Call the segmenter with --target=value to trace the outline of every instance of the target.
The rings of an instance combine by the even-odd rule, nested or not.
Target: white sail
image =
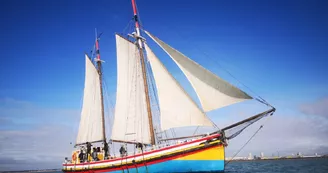
[[[76,144],[80,144],[88,142],[92,142],[104,140],[102,135],[103,135],[102,123],[101,104],[101,99],[100,84],[99,75],[97,70],[87,55],[85,55],[86,62],[85,81],[84,93],[82,110],[81,117],[78,134]]]
[[[191,126],[211,126],[213,125],[203,112],[199,109],[197,105],[185,91],[169,72],[152,51],[146,43],[145,45],[146,53],[150,63],[154,76],[156,84],[160,110],[161,122],[161,129],[165,130],[176,127]]]
[[[249,99],[253,98],[247,94],[214,74],[201,66],[187,57],[148,32],[146,31],[147,35],[148,35],[167,53],[184,73],[194,89],[197,95],[200,100],[202,107],[204,111],[209,111],[240,102]]]
[[[150,143],[149,121],[148,118],[146,100],[143,81],[140,57],[140,55],[136,45],[116,34],[117,58],[117,87],[116,104],[114,121],[111,139],[115,140],[137,142],[146,143]]]

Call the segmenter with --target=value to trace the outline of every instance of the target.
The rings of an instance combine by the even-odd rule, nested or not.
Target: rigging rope
[[[238,151],[231,159],[231,161],[230,159],[227,163],[226,162],[224,166],[228,165],[239,153],[251,140],[263,127],[263,126],[262,124],[259,128],[250,138]]]
[[[110,127],[113,127],[111,126],[112,124],[112,117],[113,113],[111,107],[108,105],[110,104],[108,100],[108,93],[104,80],[103,81],[103,90],[104,106],[104,112],[105,120],[104,118],[105,127],[106,127],[108,128],[105,128],[106,135],[106,139],[110,139],[111,129]],[[109,129],[108,126],[109,124]]]
[[[160,114],[159,103],[158,98],[156,93],[155,82],[154,78],[150,65],[146,60],[147,57],[145,56],[145,60],[147,76],[147,80],[149,85],[148,85],[150,97],[151,102],[155,102],[156,106],[157,107],[153,108],[153,103],[152,106],[152,110],[155,109],[152,113],[154,119],[153,120],[154,125],[155,123],[156,129],[159,131],[161,131],[160,126]],[[155,136],[157,140],[158,141],[160,140],[157,138],[160,138],[156,132],[155,131]],[[156,118],[157,121],[156,122],[155,119]],[[153,112],[156,111],[156,113]],[[146,55],[146,53],[144,54]],[[151,97],[152,96],[154,97]],[[162,135],[161,136],[162,138]]]
[[[122,33],[125,33],[127,30],[128,34],[131,29],[131,27],[133,23],[133,19],[131,19],[123,30]]]
[[[200,126],[197,126],[197,127],[194,132],[193,134],[194,136],[197,132]]]
[[[263,127],[265,123],[269,120],[271,116],[269,116],[262,124],[259,128],[259,130],[258,128],[256,132],[255,130],[255,132],[249,139],[238,151],[231,159],[232,160],[229,160],[226,164],[225,162],[225,166],[231,162],[239,153],[252,139]]]

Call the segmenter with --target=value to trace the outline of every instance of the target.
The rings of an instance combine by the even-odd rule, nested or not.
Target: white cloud
[[[0,150],[0,170],[18,170],[25,169],[48,168],[59,168],[65,156],[70,156],[72,146],[69,142],[74,142],[79,120],[79,111],[67,109],[57,109],[40,107],[32,103],[8,98],[4,99],[0,99]]]
[[[310,115],[316,115],[321,116],[327,118],[328,118],[328,97],[324,97],[324,98],[319,99],[313,103],[304,104],[300,106],[300,110],[304,113]]]
[[[327,120],[325,111],[327,107],[327,99],[321,99],[314,103],[301,106],[300,111],[295,110],[296,111],[292,114],[280,111],[279,110],[271,117],[265,123],[263,128],[239,154],[239,156],[247,156],[251,152],[254,154],[258,155],[262,152],[266,153],[267,156],[271,156],[273,152],[276,156],[279,152],[280,155],[290,155],[293,153],[299,152],[307,154],[319,153],[324,154],[328,154],[328,118]],[[227,149],[227,155],[232,156],[254,133],[265,120],[265,119],[254,124],[247,129],[239,136],[231,140]],[[308,115],[304,115],[299,111],[308,113]],[[313,116],[313,114],[319,115],[321,116]]]
[[[66,126],[56,125],[45,125],[36,127],[32,130],[7,130],[0,131],[0,140],[2,141],[0,144],[0,160],[3,160],[0,163],[0,170],[16,170],[32,168],[59,168],[65,156],[70,156],[72,149],[72,145],[69,143],[75,140],[75,136],[72,132],[72,128]],[[10,167],[7,167],[9,163]]]

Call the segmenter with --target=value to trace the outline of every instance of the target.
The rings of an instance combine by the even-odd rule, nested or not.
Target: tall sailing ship
[[[75,146],[79,148],[73,151],[71,159],[66,159],[63,168],[63,172],[127,172],[131,173],[144,172],[152,173],[159,172],[217,172],[224,171],[225,165],[225,147],[227,147],[227,141],[238,135],[247,127],[258,120],[275,112],[275,108],[262,99],[253,97],[214,74],[180,52],[139,26],[135,0],[132,0],[135,26],[135,32],[126,36],[116,34],[117,64],[117,88],[114,118],[113,124],[105,124],[102,73],[102,61],[100,57],[98,36],[95,43],[96,57],[94,61],[85,55],[86,67],[84,93],[80,124]],[[161,138],[157,135],[176,128],[192,126],[196,127],[207,126],[218,127],[206,116],[207,112],[250,99],[254,99],[268,106],[268,110],[224,128],[215,130],[211,133],[171,138]],[[172,75],[148,45],[143,35],[147,36],[163,49],[181,70],[195,91],[200,102],[200,108],[196,103]],[[159,108],[160,126],[155,129],[150,94],[150,77],[154,78],[156,101]],[[113,149],[119,143],[123,149],[120,154],[114,152],[108,154],[107,149],[96,152],[96,159],[92,157],[93,153],[86,154],[86,143],[96,146]],[[112,129],[110,139],[106,139],[105,125],[110,125]],[[138,152],[133,146],[139,147]]]

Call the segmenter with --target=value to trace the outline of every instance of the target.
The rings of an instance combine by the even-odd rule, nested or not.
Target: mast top
[[[138,20],[137,11],[135,0],[132,0],[132,4],[134,15],[135,24],[136,28],[139,28],[139,24]]]
[[[97,61],[100,61],[100,57],[99,42],[100,37],[102,34],[101,32],[98,36],[97,31],[97,30],[95,27],[95,33],[96,39],[95,43],[96,55]]]
[[[136,38],[139,45],[139,48],[142,49],[143,47],[143,45],[141,37],[139,23],[137,14],[137,10],[135,0],[132,0],[132,4],[134,15],[135,24],[136,30]]]

